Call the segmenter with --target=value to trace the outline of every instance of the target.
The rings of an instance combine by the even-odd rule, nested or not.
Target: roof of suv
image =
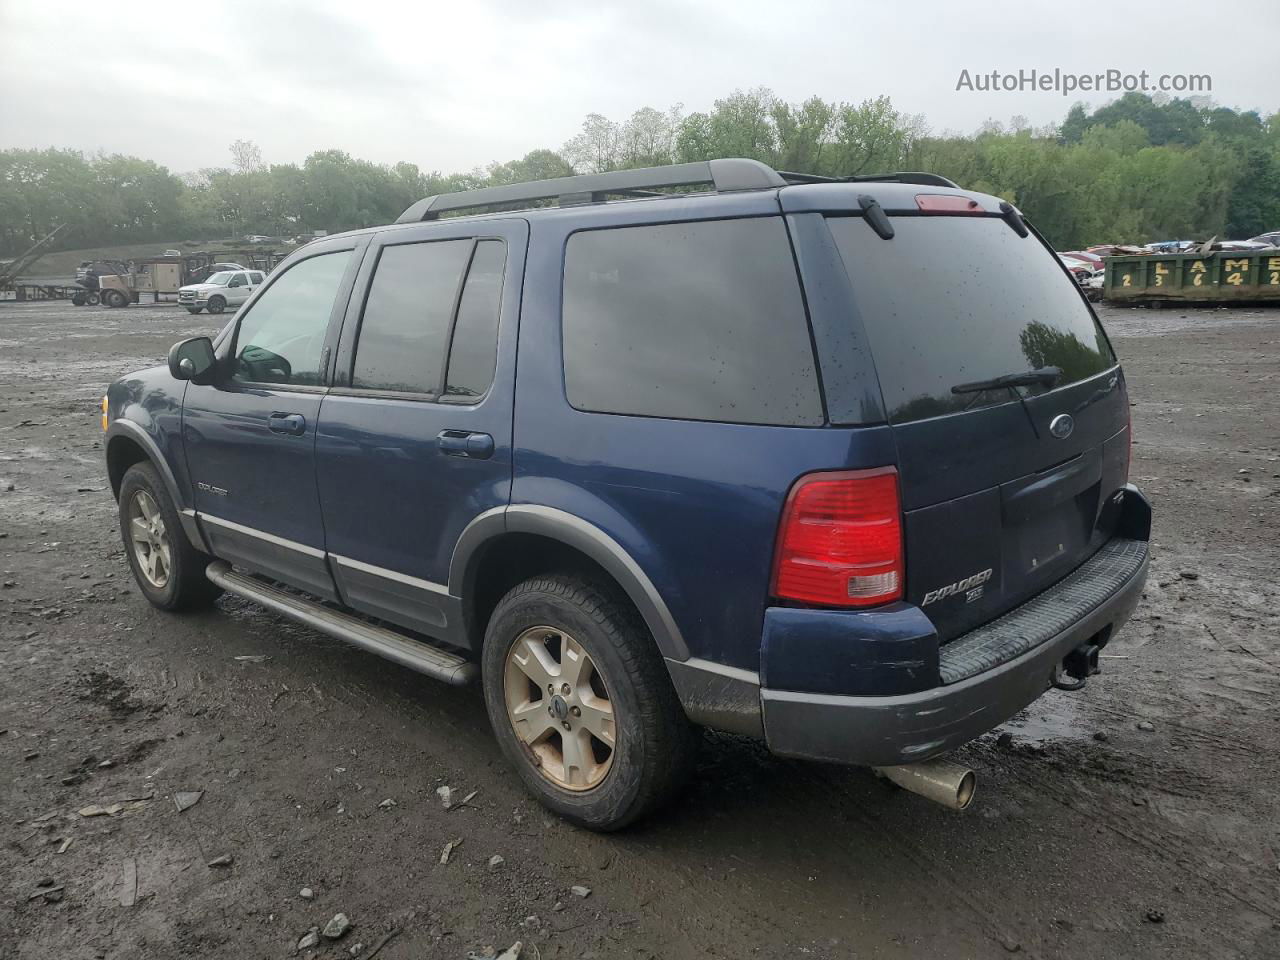
[[[772,192],[779,196],[784,213],[811,211],[867,213],[868,207],[879,206],[888,211],[916,213],[920,187],[927,187],[929,194],[960,197],[970,202],[968,209],[953,212],[1010,216],[1011,207],[996,197],[965,190],[943,176],[922,172],[898,172],[837,178],[779,171],[751,158],[728,158],[517,183],[425,197],[408,207],[395,222],[402,226],[442,219],[441,214],[455,214],[447,218],[465,220],[507,216],[518,211],[521,216],[544,216],[575,208],[590,207],[617,200],[678,201],[700,198]],[[386,230],[385,225],[329,236],[325,240]]]
[[[602,203],[612,199],[688,200],[690,192],[671,193],[659,191],[700,186],[714,194],[735,194],[758,191],[771,191],[791,187],[786,196],[801,207],[821,197],[828,206],[834,200],[832,186],[845,185],[842,195],[857,196],[847,185],[864,185],[864,191],[876,184],[875,194],[889,201],[912,199],[906,205],[915,210],[914,197],[922,185],[950,194],[961,190],[956,183],[936,174],[920,172],[899,172],[838,178],[777,171],[761,162],[743,158],[729,158],[518,183],[426,197],[409,206],[395,223],[406,224],[439,219],[442,214],[467,210],[466,216],[546,209],[545,202],[554,200],[560,208]],[[965,192],[964,196],[991,201],[980,203],[983,212],[1000,213],[999,200]]]

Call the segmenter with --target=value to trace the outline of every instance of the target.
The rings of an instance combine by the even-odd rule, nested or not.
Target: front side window
[[[723,422],[816,426],[824,421],[809,330],[790,244],[782,218],[770,217],[619,228],[582,232],[570,236],[566,251],[562,332],[567,396],[573,407],[588,411]]]
[[[380,255],[363,313],[352,373],[353,388],[431,394],[437,391],[447,344],[448,332],[459,285],[473,242],[461,239],[385,246]]]
[[[233,275],[231,272],[219,272],[211,275],[205,282],[211,284],[221,286],[226,286]]]
[[[327,329],[335,298],[351,256],[351,251],[339,251],[306,259],[289,268],[258,298],[242,321],[237,334],[234,379],[241,382],[298,385],[318,385],[321,381],[320,363]]]

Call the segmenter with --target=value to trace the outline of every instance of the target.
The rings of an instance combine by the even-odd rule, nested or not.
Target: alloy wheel
[[[581,644],[564,632],[549,626],[538,626],[522,631],[508,650],[504,678],[504,696],[508,718],[514,733],[543,777],[565,790],[584,791],[600,785],[612,767],[616,741],[616,717],[605,677]]]
[[[129,535],[138,568],[152,586],[161,589],[167,585],[171,571],[171,553],[168,536],[162,513],[156,501],[148,491],[139,489],[132,495],[129,511]]]

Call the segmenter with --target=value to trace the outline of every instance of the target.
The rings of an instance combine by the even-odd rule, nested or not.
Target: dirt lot
[[[1155,502],[1157,523],[1151,585],[1136,620],[1108,647],[1104,673],[1079,694],[1051,692],[1025,716],[962,751],[979,775],[979,801],[955,815],[856,770],[778,761],[747,741],[708,735],[697,777],[674,810],[621,836],[597,837],[555,821],[525,796],[491,739],[478,691],[449,689],[229,598],[209,613],[179,619],[153,611],[131,586],[102,465],[97,403],[109,379],[162,358],[170,343],[211,323],[169,307],[96,308],[0,303],[0,734],[1,958],[289,957],[307,931],[344,912],[355,926],[316,956],[371,955],[388,960],[467,957],[523,941],[525,958],[887,957],[1280,958],[1280,585],[1280,310],[1103,310],[1130,377],[1136,440],[1133,475]],[[436,793],[442,784],[474,800],[446,810]],[[196,805],[179,813],[174,793],[204,791]],[[118,812],[86,817],[76,811],[119,803]],[[444,865],[441,847],[462,840]]]

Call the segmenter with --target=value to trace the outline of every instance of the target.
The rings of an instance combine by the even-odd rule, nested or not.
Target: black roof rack
[[[940,175],[924,172],[898,172],[837,177],[792,172],[778,171],[779,176],[790,182],[797,183],[847,183],[870,182],[889,182],[958,188],[958,184]]]
[[[784,187],[788,182],[770,167],[751,159],[734,158],[695,162],[535,181],[425,197],[413,204],[396,220],[399,224],[438,219],[440,213],[556,199],[560,206],[601,202],[609,196],[663,196],[653,193],[653,189],[708,184],[718,193]]]

